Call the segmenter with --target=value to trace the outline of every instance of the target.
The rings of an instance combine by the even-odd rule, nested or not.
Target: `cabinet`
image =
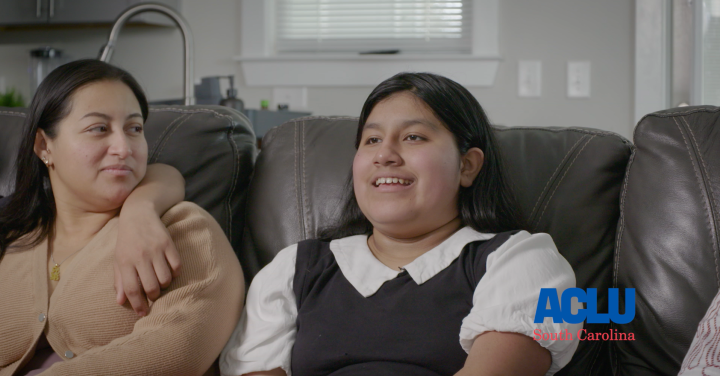
[[[0,26],[50,25],[73,24],[93,24],[112,23],[123,10],[130,6],[147,1],[141,0],[2,0],[0,4]],[[168,25],[172,23],[153,14],[145,13],[133,18],[130,22],[139,23]],[[179,11],[179,0],[154,0],[169,6]]]

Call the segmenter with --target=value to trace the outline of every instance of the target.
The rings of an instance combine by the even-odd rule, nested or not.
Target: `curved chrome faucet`
[[[116,44],[120,30],[130,18],[140,13],[147,12],[155,12],[163,14],[169,17],[179,28],[183,37],[185,58],[184,65],[185,76],[184,79],[184,88],[185,92],[184,101],[185,106],[194,104],[193,60],[194,54],[192,35],[191,31],[187,22],[181,15],[171,8],[161,4],[153,3],[141,3],[125,10],[116,20],[110,32],[108,40],[100,55],[99,60],[109,62]]]

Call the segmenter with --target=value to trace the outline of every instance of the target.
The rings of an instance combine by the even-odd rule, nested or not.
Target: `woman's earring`
[[[41,158],[45,165],[48,166],[49,164],[49,162],[46,157],[43,157]]]

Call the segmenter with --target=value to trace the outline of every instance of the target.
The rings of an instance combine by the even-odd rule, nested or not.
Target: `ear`
[[[460,179],[460,185],[465,188],[470,187],[482,168],[484,161],[484,154],[482,150],[476,147],[471,148],[465,155],[461,156]]]
[[[42,129],[37,129],[36,136],[34,142],[34,151],[37,156],[47,165],[51,165],[50,155],[48,143],[48,137]]]

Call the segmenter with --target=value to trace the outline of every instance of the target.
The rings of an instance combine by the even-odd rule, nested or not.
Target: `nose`
[[[379,148],[378,148],[373,160],[374,164],[381,166],[389,166],[398,165],[402,164],[402,159],[398,150],[399,146],[396,142],[391,139],[386,139],[381,143]]]
[[[123,160],[132,155],[132,150],[130,142],[127,135],[123,132],[115,132],[110,138],[110,145],[108,151],[110,155],[116,156],[120,159]]]

